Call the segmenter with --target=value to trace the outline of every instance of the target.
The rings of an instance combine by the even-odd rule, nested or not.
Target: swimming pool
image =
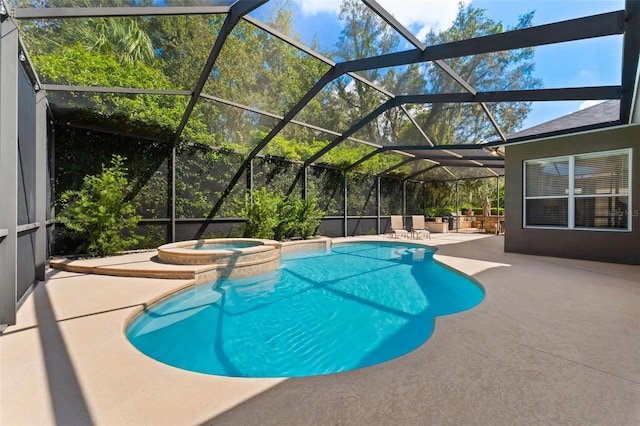
[[[330,249],[301,250],[284,254],[280,269],[251,277],[223,280],[192,287],[147,308],[128,325],[126,333],[131,343],[143,353],[163,363],[187,370],[210,374],[239,377],[295,377],[333,373],[374,365],[403,355],[422,345],[432,335],[435,317],[467,310],[479,304],[485,295],[482,288],[467,278],[433,261],[434,249],[410,244],[365,242],[333,245]]]

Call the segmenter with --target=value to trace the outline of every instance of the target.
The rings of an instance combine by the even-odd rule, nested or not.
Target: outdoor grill
[[[449,231],[455,230],[457,233],[460,225],[460,218],[456,212],[449,212],[448,217]]]

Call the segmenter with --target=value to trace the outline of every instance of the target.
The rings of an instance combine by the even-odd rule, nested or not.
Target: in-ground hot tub
[[[281,245],[278,241],[260,239],[238,238],[222,238],[216,239],[193,240],[171,243],[158,247],[158,259],[165,263],[185,265],[214,265],[218,271],[217,277],[246,276],[264,272],[277,268],[281,253]]]

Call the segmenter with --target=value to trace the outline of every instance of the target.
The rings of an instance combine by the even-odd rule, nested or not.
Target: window
[[[630,198],[631,190],[631,149],[619,150],[524,161],[524,226],[567,229],[575,229],[630,230],[631,226]]]

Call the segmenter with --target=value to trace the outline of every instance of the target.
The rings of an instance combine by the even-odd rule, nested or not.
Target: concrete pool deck
[[[291,379],[246,379],[201,375],[166,366],[144,356],[129,344],[122,330],[129,313],[161,294],[186,284],[188,280],[105,276],[48,270],[47,281],[36,286],[18,312],[18,324],[7,328],[0,338],[0,425],[102,424],[107,425],[360,425],[522,425],[539,424],[640,425],[640,267],[503,253],[503,236],[452,233],[434,234],[427,244],[438,248],[437,260],[469,275],[485,287],[486,299],[473,310],[437,319],[433,336],[416,351],[383,364],[339,374]],[[103,259],[110,264],[131,264],[133,256]]]

